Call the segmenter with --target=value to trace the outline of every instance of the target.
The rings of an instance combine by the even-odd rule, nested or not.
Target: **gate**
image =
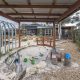
[[[54,36],[40,36],[42,37],[37,37],[37,45],[46,46],[53,47],[54,45]]]

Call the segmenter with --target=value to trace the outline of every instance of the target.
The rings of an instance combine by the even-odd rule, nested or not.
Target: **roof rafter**
[[[59,14],[55,13],[57,14],[53,13],[55,14],[51,13],[52,14],[44,13],[33,13],[35,14],[31,13],[5,13],[8,15],[25,15],[34,16],[32,15],[41,16],[61,16],[63,14]]]
[[[13,4],[9,5],[1,5],[0,3],[0,8],[70,8],[72,6],[70,5],[17,5]]]
[[[54,22],[52,21],[56,20],[56,18],[14,18],[18,21],[25,22],[23,21],[32,22]]]
[[[31,1],[29,0],[27,0],[29,6],[30,4],[31,6]],[[34,14],[34,11],[32,7],[31,9],[33,14]],[[35,14],[34,17],[36,18]]]
[[[56,0],[53,0],[52,5],[55,5]],[[50,8],[49,13],[50,15],[52,11],[52,8]],[[48,15],[48,17],[49,17],[49,16]]]
[[[25,18],[13,17],[16,19],[58,19],[56,18]]]

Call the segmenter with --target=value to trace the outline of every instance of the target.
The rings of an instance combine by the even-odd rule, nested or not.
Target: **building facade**
[[[38,24],[34,24],[26,25],[28,24],[24,24],[21,26],[22,34],[29,35],[36,35],[41,36],[39,35],[44,36],[52,36],[53,30],[52,26],[47,26]]]

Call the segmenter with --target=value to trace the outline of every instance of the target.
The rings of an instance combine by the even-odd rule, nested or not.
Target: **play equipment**
[[[64,57],[66,58],[64,59],[71,59],[71,57],[70,53],[66,53]]]
[[[52,55],[52,59],[51,60],[52,64],[57,65],[58,62],[57,59],[56,55]]]
[[[14,62],[15,63],[19,63],[19,59],[15,59]]]
[[[0,52],[3,54],[7,54],[5,53],[9,52],[10,49],[12,49],[16,48],[16,27],[12,24],[8,22],[2,21],[0,19]],[[8,45],[8,46],[7,47],[7,45]]]
[[[29,60],[26,58],[24,58],[24,62],[27,62]]]
[[[32,64],[34,65],[35,63],[35,58],[33,56],[31,60],[30,59],[31,63]]]
[[[69,53],[65,53],[64,58],[64,66],[71,66],[71,54]]]
[[[35,64],[35,58],[33,57],[30,59],[29,59],[31,62],[31,64]],[[28,62],[28,58],[24,58],[23,62],[27,63]]]
[[[57,52],[56,49],[53,48],[50,53],[50,57],[52,64],[58,64],[56,63],[61,62],[62,56],[62,54]]]

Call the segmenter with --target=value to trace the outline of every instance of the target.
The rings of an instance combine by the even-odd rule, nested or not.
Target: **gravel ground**
[[[66,67],[62,66],[63,67],[52,65],[56,67],[54,68],[53,69],[48,67],[40,68],[40,73],[37,69],[37,73],[33,72],[35,73],[33,74],[28,77],[26,77],[27,75],[26,73],[25,78],[22,79],[25,80],[80,80],[80,70],[79,66],[76,66],[78,65],[74,63],[71,65],[74,65],[70,67]],[[33,69],[33,71],[34,71],[34,70]]]
[[[42,73],[37,73],[36,75],[36,73],[31,75],[31,76],[28,77],[23,79],[24,80],[80,80],[80,67],[75,68],[73,67],[63,67],[59,65],[58,64],[58,69],[56,66],[55,69],[51,68],[55,66],[54,65],[48,64],[49,66],[48,65],[49,70],[44,69]],[[59,42],[57,41],[56,43],[57,51],[61,52],[63,54],[67,52],[71,53],[72,58],[72,62],[75,62],[77,65],[77,63],[80,64],[80,60],[79,62],[80,58],[80,54],[78,53],[80,53],[77,49],[77,46],[69,40],[64,40],[60,41]]]
[[[80,52],[78,50],[78,46],[77,48],[76,44],[69,40],[60,40],[62,41],[57,41],[56,43],[56,47],[62,52],[60,53],[64,53],[63,54],[67,52],[71,53],[72,61],[74,62],[78,62],[76,63],[80,64]]]
[[[24,80],[80,80],[80,68],[78,69],[71,69],[73,68],[67,70],[63,69],[60,69],[62,70],[56,71],[54,74],[52,71],[50,72],[39,74],[37,74],[33,75],[26,79]]]
[[[67,52],[71,53],[71,56],[72,56],[72,62],[75,62],[77,64],[76,66],[78,67],[65,67],[63,66],[63,63],[58,64],[57,66],[51,64],[48,59],[48,61],[46,61],[47,62],[45,67],[40,67],[40,66],[43,66],[43,64],[40,64],[40,66],[39,66],[40,68],[38,68],[39,69],[39,73],[37,73],[37,71],[35,71],[36,70],[35,68],[32,69],[32,71],[29,71],[29,73],[32,72],[32,74],[27,77],[27,75],[25,75],[25,77],[23,78],[23,80],[80,80],[80,67],[78,66],[77,65],[80,64],[80,54],[79,54],[80,52],[77,50],[77,48],[75,44],[68,40],[62,40],[62,41],[58,41],[56,42],[57,51],[61,52],[63,54]],[[12,78],[11,76],[16,75],[15,73],[13,73],[10,70],[6,72],[5,72],[5,74],[3,73],[3,70],[5,69],[5,66],[2,65],[0,64],[1,66],[0,66],[0,78],[2,78],[2,79],[0,79],[0,80],[13,80],[11,79]],[[32,54],[33,54],[33,50],[34,50],[34,52],[37,50],[33,49],[32,50],[30,49],[30,51],[32,51]],[[31,43],[30,44],[35,44],[35,42],[32,42],[30,41]],[[22,42],[22,45],[26,44],[25,43],[23,44]],[[10,76],[9,73],[12,73]],[[26,51],[24,53],[25,54]],[[34,71],[33,73],[32,71]],[[8,77],[9,79],[7,79]],[[37,48],[36,48],[38,50]],[[35,55],[37,55],[35,54]],[[79,63],[77,64],[77,63]],[[41,51],[41,50],[40,50]],[[28,52],[29,52],[29,51]],[[43,51],[42,52],[43,52]],[[47,52],[46,52],[47,53]],[[25,55],[24,56],[25,56]],[[34,56],[34,55],[33,55]],[[46,55],[47,56],[47,55]],[[0,61],[1,62],[1,61]],[[34,65],[35,66],[35,65]],[[32,67],[31,68],[32,68]]]

